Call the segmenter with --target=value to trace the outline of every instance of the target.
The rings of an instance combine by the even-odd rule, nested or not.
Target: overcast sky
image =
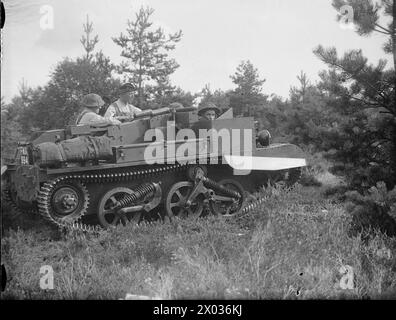
[[[38,0],[23,11],[16,10],[7,14],[7,3],[11,4],[12,0],[5,0],[6,14],[6,24],[3,30],[3,58],[1,72],[2,95],[8,100],[18,92],[19,84],[23,77],[29,86],[43,85],[48,81],[50,72],[63,57],[75,57],[83,54],[83,49],[79,40],[82,34],[82,26],[88,14],[94,25],[94,32],[100,36],[97,49],[101,49],[116,63],[121,61],[120,48],[110,39],[125,31],[128,18],[132,18],[142,4],[149,5],[155,9],[153,21],[171,33],[181,29],[183,33],[182,40],[171,54],[181,66],[172,76],[173,83],[188,91],[197,92],[208,82],[212,89],[230,89],[234,87],[230,78],[240,61],[249,59],[258,69],[262,77],[266,79],[263,92],[269,94],[274,93],[284,97],[288,96],[290,86],[297,84],[296,75],[303,69],[314,83],[318,78],[317,73],[325,68],[324,64],[313,55],[312,51],[317,45],[334,46],[342,53],[349,49],[361,49],[370,62],[376,63],[380,58],[391,58],[384,54],[381,48],[384,41],[383,36],[375,34],[365,38],[358,36],[353,30],[342,27],[336,20],[336,12],[331,5],[331,0],[237,0],[146,0]],[[41,30],[40,25],[40,9],[41,5],[51,5],[54,10],[54,28],[50,30]]]

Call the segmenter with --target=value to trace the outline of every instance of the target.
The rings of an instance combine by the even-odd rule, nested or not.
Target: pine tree
[[[290,92],[290,97],[293,103],[294,102],[300,102],[304,104],[306,95],[308,90],[311,86],[310,81],[309,81],[305,72],[301,71],[297,78],[300,84],[300,87],[291,87]]]
[[[126,34],[121,33],[119,37],[113,39],[114,42],[122,48],[121,55],[127,61],[123,61],[119,67],[119,72],[124,75],[127,81],[137,84],[138,96],[137,107],[143,107],[147,96],[150,94],[157,98],[165,95],[174,90],[169,81],[169,77],[179,66],[175,60],[169,57],[169,52],[175,49],[175,44],[181,40],[182,32],[179,31],[173,34],[166,35],[162,28],[153,29],[150,19],[155,10],[148,7],[141,7],[134,20],[128,20],[127,25]]]
[[[386,36],[386,41],[383,46],[385,52],[393,55],[394,68],[396,71],[396,24],[393,19],[396,15],[396,1],[392,0],[372,1],[374,0],[333,0],[332,6],[339,12],[342,6],[349,5],[353,10],[353,22],[356,27],[356,32],[362,36],[368,36],[373,33],[378,33]],[[385,25],[379,21],[389,18],[389,22]],[[343,18],[340,12],[337,17],[339,20]]]
[[[86,59],[89,60],[92,58],[92,53],[95,47],[99,40],[97,35],[95,35],[91,40],[91,34],[93,30],[93,23],[89,21],[89,17],[87,14],[87,19],[85,24],[83,24],[83,29],[85,34],[84,34],[80,40],[80,41],[83,46],[86,53]]]
[[[321,86],[327,94],[339,102],[334,105],[341,104],[348,116],[341,119],[339,127],[332,133],[332,141],[335,151],[332,156],[339,163],[354,185],[358,185],[368,187],[381,180],[385,181],[390,188],[396,184],[396,108],[395,89],[396,77],[394,68],[386,68],[386,60],[382,59],[375,64],[370,64],[361,50],[351,50],[339,58],[336,48],[325,48],[319,45],[314,51],[315,55],[329,66],[330,70],[321,75],[324,81]],[[333,1],[333,7],[338,8],[342,5],[352,5],[358,34],[366,36],[374,32],[384,34],[387,38],[384,48],[385,53],[392,53],[395,58],[394,44],[395,28],[394,17],[396,13],[394,1],[385,0],[379,4],[369,0],[354,1],[356,0],[340,1]],[[382,18],[392,17],[392,21],[385,27],[379,24],[381,7],[383,11]]]
[[[230,98],[230,103],[234,110],[236,114],[248,112],[249,116],[253,114],[252,109],[262,103],[264,97],[262,93],[262,86],[266,80],[260,78],[258,71],[249,60],[245,61],[242,61],[238,66],[235,74],[230,76],[234,84],[237,86]]]

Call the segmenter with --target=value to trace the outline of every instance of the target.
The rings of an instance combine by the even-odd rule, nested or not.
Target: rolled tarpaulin
[[[111,159],[113,155],[111,144],[111,140],[105,136],[97,137],[85,136],[81,136],[76,138],[65,140],[58,143],[49,142],[45,142],[38,145],[33,149],[33,155],[35,163],[37,163],[41,166],[47,167],[58,167],[65,162],[82,162],[92,160],[104,160]]]

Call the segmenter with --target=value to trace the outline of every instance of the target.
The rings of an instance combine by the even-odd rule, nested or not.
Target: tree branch
[[[372,103],[359,98],[353,96],[349,94],[347,94],[348,97],[352,99],[356,100],[370,106],[381,106],[381,104],[377,103]]]
[[[374,28],[373,30],[382,34],[389,35],[390,35],[390,33],[381,31],[381,30],[376,29],[378,28]]]
[[[375,91],[376,91],[381,98],[385,100],[386,98],[380,91],[368,82],[360,80],[358,80],[354,74],[349,70],[348,70],[343,66],[342,65],[337,63],[338,62],[330,62],[330,64],[334,66],[339,68],[345,72],[353,76],[351,77],[357,81],[358,82],[367,84],[365,85],[369,87],[370,87]]]
[[[381,29],[386,32],[388,33],[386,34],[392,34],[392,31],[388,29],[383,27],[377,23],[375,23],[375,26]]]
[[[386,104],[380,103],[375,103],[369,102],[363,99],[358,98],[350,94],[347,94],[347,96],[351,99],[361,102],[369,107],[382,107],[388,111],[384,112],[386,111],[380,111],[380,113],[388,113],[393,115],[396,116],[396,113],[391,110]]]

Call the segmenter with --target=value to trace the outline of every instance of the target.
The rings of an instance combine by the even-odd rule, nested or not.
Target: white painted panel
[[[242,156],[233,155],[223,155],[226,161],[233,169],[242,170],[266,170],[273,171],[306,166],[306,160],[303,158],[290,158],[268,157]]]

